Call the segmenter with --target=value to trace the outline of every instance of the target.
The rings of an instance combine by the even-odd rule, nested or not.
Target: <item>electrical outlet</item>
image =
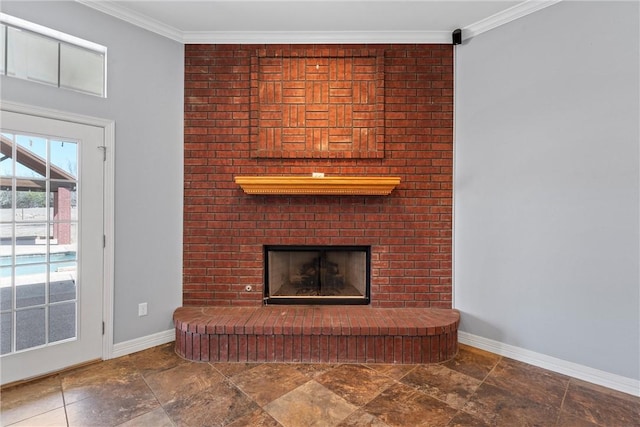
[[[148,314],[147,311],[147,304],[146,302],[144,303],[140,303],[138,306],[138,316],[145,316]]]

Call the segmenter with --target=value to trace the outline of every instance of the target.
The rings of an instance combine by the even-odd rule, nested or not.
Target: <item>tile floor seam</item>
[[[355,410],[351,412],[338,423],[339,424],[343,422],[350,417],[350,416],[359,411],[362,410],[364,411],[364,407],[376,397],[372,399],[361,405],[358,405],[349,401],[343,397],[333,391],[327,387],[325,385],[318,382],[313,379],[311,380],[314,381],[322,387],[326,389],[329,393],[332,393],[339,397],[349,404],[355,407]]]
[[[167,417],[171,422],[173,426],[177,426],[177,425],[173,417],[168,413],[166,409],[166,405],[169,405],[175,401],[175,399],[173,399],[164,404],[160,401],[153,389],[149,385],[146,381],[146,379],[143,374],[143,377],[145,383],[150,390],[157,402],[159,406]],[[220,382],[226,381],[233,386],[233,387],[241,392],[249,399],[262,409],[258,403],[244,392],[244,391],[233,383],[230,378],[225,375],[217,369],[209,362],[205,363],[210,366],[216,370],[224,379]],[[213,384],[208,387],[199,391],[199,393],[204,392],[209,389],[216,387],[219,384]],[[238,418],[230,420],[229,422],[222,425],[222,427],[234,423],[240,416]],[[164,370],[157,372],[159,373],[168,371],[174,368],[169,368]]]
[[[67,406],[64,392],[62,384],[62,377],[58,374],[59,379],[59,383],[61,396],[62,400],[65,417],[66,426],[69,427],[69,417],[67,411]]]
[[[369,403],[374,400],[384,392],[389,389],[392,385],[397,384],[402,384],[400,380],[401,379],[394,378],[390,376],[383,373],[381,374],[392,380],[392,382],[382,389],[370,399],[365,403],[360,406],[360,409],[364,408]],[[357,365],[363,366],[371,370],[375,373],[379,374],[381,373],[377,371],[367,365],[363,364],[359,364]],[[409,372],[416,368],[417,366],[410,370]]]
[[[264,411],[265,410],[264,408],[274,401],[283,396],[280,396],[268,402],[267,402],[263,405],[259,403],[241,387],[235,383],[232,382],[230,378],[226,378],[232,386],[238,390],[245,396],[258,406],[258,407]],[[308,382],[313,380],[311,379],[310,378],[307,382],[302,385],[309,383]],[[285,393],[286,394],[289,392]]]
[[[446,425],[445,427],[450,426],[452,426],[451,425],[459,414],[463,413],[467,415],[471,415],[465,412],[460,409],[457,410],[457,411],[452,417]],[[466,405],[466,402],[465,403]]]
[[[480,382],[474,391],[470,396],[470,398],[474,395],[479,388],[484,384],[489,377],[494,371],[498,365],[503,359],[502,355],[499,358],[493,366]]]
[[[453,418],[450,420],[449,425],[459,413],[463,413],[470,416],[474,416],[475,415],[464,410],[464,409],[469,403],[477,393],[477,392],[487,379],[494,371],[500,362],[503,358],[503,356],[500,356],[492,367],[489,371],[484,377],[473,391],[469,395],[464,403]]]
[[[91,397],[86,396],[82,398],[80,398],[72,402],[67,403],[66,401],[65,394],[64,381],[64,377],[61,376],[60,380],[60,384],[63,402],[64,402],[65,414],[66,421],[67,423],[67,427],[70,427],[70,422],[68,414],[68,408],[69,406],[80,402],[88,399]]]
[[[456,410],[456,412],[451,418],[447,424],[448,425],[451,423],[460,412],[464,412],[462,409],[455,408],[453,407],[447,402],[435,396],[430,395],[426,393],[418,388],[416,388],[407,384],[401,383],[403,385],[410,387],[416,391],[417,392],[427,397],[438,401],[451,408]],[[468,398],[462,406],[463,407],[467,404],[470,398]],[[467,415],[471,415],[473,414],[469,414],[465,412]]]
[[[406,376],[418,368],[421,365],[414,365],[414,366],[400,377],[396,379],[399,381]],[[393,378],[392,376],[391,378]]]
[[[447,402],[439,398],[440,397],[433,396],[411,385],[403,383],[398,380],[401,384],[412,388],[418,392],[430,398],[432,398],[456,410],[457,411],[451,419],[447,424],[448,425],[452,422],[459,413],[463,413],[472,416],[474,415],[464,411],[464,408],[471,399],[482,384],[482,382],[478,385],[470,395],[465,399],[464,404],[461,405],[461,408],[457,408],[453,407]],[[452,371],[456,371],[442,364],[436,364],[442,366]],[[458,372],[460,374],[473,379],[474,378],[464,373]],[[414,368],[414,369],[418,369],[419,365]],[[413,369],[410,371],[409,372],[413,371]]]
[[[264,411],[271,416],[270,412],[265,408],[282,397],[312,382],[325,389],[329,393],[333,394],[340,398],[350,405],[356,408],[339,422],[342,422],[359,411],[362,411],[378,419],[378,418],[368,412],[363,408],[393,385],[400,383],[399,380],[388,375],[382,374],[366,364],[358,363],[341,363],[334,366],[322,375],[325,375],[338,368],[345,365],[353,365],[362,367],[370,370],[374,373],[381,375],[391,380],[391,381],[387,386],[382,388],[372,397],[362,404],[349,401],[340,394],[323,384],[317,381],[318,376],[314,376],[304,383],[269,402],[265,403],[265,405],[261,405],[245,393],[240,386],[234,385],[257,404]],[[278,420],[274,418],[279,425],[283,425]]]
[[[154,398],[158,404],[163,410],[167,416],[171,421],[174,424],[173,420],[166,411],[165,407],[164,406],[156,394],[154,390],[149,384],[145,375],[139,371],[137,367],[136,366],[136,371],[140,374],[145,384],[149,389]],[[158,372],[162,372],[170,370],[168,369]]]
[[[527,397],[523,397],[523,399],[535,405],[541,405],[546,407],[557,412],[556,421],[554,425],[558,425],[560,421],[562,414],[562,407],[565,398],[568,392],[571,379],[570,376],[564,391],[563,397],[560,405],[556,407],[548,403],[538,402]],[[475,395],[477,391],[486,381],[494,372],[500,363],[504,360],[512,360],[501,356],[500,358],[478,386],[474,392],[469,398],[469,401]],[[487,383],[488,386],[494,387],[503,391],[509,393],[509,390],[505,389],[500,386],[496,384]],[[582,421],[583,421],[583,418],[579,417],[575,417]],[[598,424],[594,423],[599,427],[605,427]],[[535,366],[534,364],[529,366]]]
[[[228,376],[221,372],[216,368],[216,371],[220,373],[225,379],[231,385],[240,392],[252,402],[256,404],[261,410],[270,415],[264,408],[268,405],[283,396],[280,396],[262,405],[253,397],[246,392],[243,388],[232,380],[232,376]],[[294,390],[303,385],[307,384],[311,381],[313,381],[313,378],[309,378],[306,382],[284,394],[286,394]],[[250,370],[266,364],[267,363],[260,363],[250,369]],[[228,424],[230,424],[236,421],[238,419],[230,421]],[[215,368],[210,361],[207,363],[211,365]]]
[[[348,419],[353,415],[360,411],[362,411],[368,414],[368,412],[364,411],[364,405],[362,406],[356,406],[355,410],[342,419],[338,425],[342,424],[344,421]],[[376,417],[372,415],[374,418],[378,419],[380,419]]]
[[[225,374],[225,376],[226,380],[235,388],[238,390],[249,399],[256,404],[260,408],[264,411],[264,406],[268,405],[268,404],[272,402],[268,402],[264,405],[261,405],[238,384],[232,380],[232,376],[227,377]],[[262,365],[257,365],[260,366]],[[278,398],[274,399],[275,400]]]
[[[570,385],[571,381],[571,377],[567,382],[563,396],[561,402],[559,406],[558,414],[556,422],[557,427],[560,423],[561,418],[563,411],[564,403],[569,390]]]
[[[401,384],[402,384],[399,380],[391,378],[393,381],[386,386],[377,393],[370,399],[365,403],[360,406],[359,409],[363,408],[378,397],[379,396],[394,385]]]

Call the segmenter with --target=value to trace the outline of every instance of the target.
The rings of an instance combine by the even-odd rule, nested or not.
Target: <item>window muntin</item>
[[[0,74],[4,75],[6,72],[6,68],[5,64],[6,58],[6,27],[4,24],[0,24]]]

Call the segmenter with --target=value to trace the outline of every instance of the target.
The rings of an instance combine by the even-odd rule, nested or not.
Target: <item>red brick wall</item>
[[[185,306],[210,305],[260,305],[262,300],[263,268],[263,245],[372,245],[371,305],[381,307],[451,307],[453,76],[453,48],[449,45],[378,45],[356,46],[328,45],[305,46],[225,45],[186,45],[185,50],[185,160],[183,302]],[[336,158],[308,156],[259,157],[252,139],[252,125],[256,126],[256,109],[251,107],[251,88],[258,76],[252,74],[252,58],[274,49],[301,56],[343,57],[351,48],[361,56],[364,49],[384,58],[384,158]],[[388,196],[246,196],[233,180],[236,175],[309,175],[313,172],[323,172],[327,175],[378,175],[401,176],[402,183]],[[245,292],[245,285],[253,286],[253,292]]]

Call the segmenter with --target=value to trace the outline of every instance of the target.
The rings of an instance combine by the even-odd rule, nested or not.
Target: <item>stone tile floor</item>
[[[640,426],[640,398],[608,389],[463,345],[454,360],[435,365],[293,364],[195,363],[176,357],[171,343],[137,353],[2,390],[0,419],[2,426],[205,426],[252,426],[295,427],[318,426],[450,426],[543,426],[580,427],[585,426],[625,427]]]

